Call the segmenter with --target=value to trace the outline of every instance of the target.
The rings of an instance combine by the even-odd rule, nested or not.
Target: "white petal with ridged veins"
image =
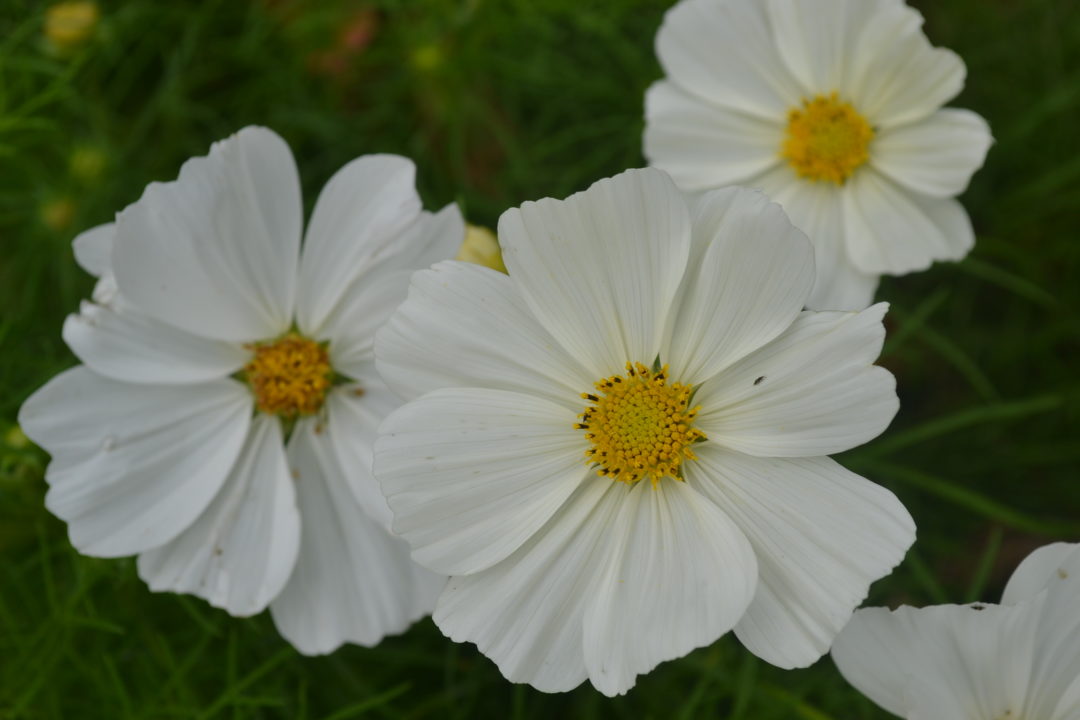
[[[532,312],[551,335],[597,379],[622,370],[627,362],[652,363],[660,346],[666,320],[687,263],[691,229],[686,201],[667,175],[652,168],[628,171],[593,184],[589,189],[561,201],[545,199],[508,210],[500,217],[498,233],[506,266]]]
[[[757,582],[757,565],[750,543],[729,517],[684,483],[666,477],[655,486],[642,481],[624,490],[617,517],[608,525],[604,540],[612,545],[612,557],[593,593],[585,612],[585,660],[593,686],[608,696],[625,693],[634,683],[637,675],[647,672],[663,661],[673,659],[712,642],[735,626],[751,601]]]
[[[286,460],[280,423],[277,418],[260,413],[254,420],[243,449],[219,493],[199,518],[173,541],[138,556],[139,576],[155,591],[169,591],[194,594],[236,616],[248,616],[261,612],[280,591],[292,572],[299,548],[300,522],[292,480]]]
[[[342,478],[334,476],[334,461],[327,453],[327,446],[316,439],[316,419],[307,419],[297,423],[288,447],[288,458],[295,483],[302,524],[299,558],[287,585],[271,605],[271,614],[280,633],[304,655],[328,654],[346,642],[372,647],[387,635],[402,633],[410,624],[432,610],[441,583],[410,561],[406,542],[392,536],[361,509]]]
[[[1072,550],[1053,567],[1045,586],[1045,600],[1042,606],[1042,614],[1035,637],[1036,656],[1033,661],[1031,672],[1032,679],[1024,709],[1019,716],[1026,718],[1048,718],[1052,720],[1072,720],[1080,715],[1080,546],[1073,544]],[[1051,550],[1041,549],[1032,554],[1043,554],[1035,562],[1046,564],[1046,555],[1060,553],[1058,548],[1050,546]],[[1024,605],[1039,602],[1041,594]],[[1014,594],[1018,588],[1010,582]]]
[[[712,0],[685,0],[678,3],[667,12],[656,38],[657,55],[670,80],[693,94],[730,108],[757,115],[771,121],[786,117],[786,112],[802,98],[802,90],[790,73],[776,48],[763,3],[743,0],[716,2]]]
[[[966,73],[963,61],[951,50],[933,47],[921,30],[922,19],[918,12],[900,2],[887,2],[880,5],[872,20],[858,37],[848,63],[852,77],[843,89],[845,97],[874,127],[883,129],[915,121],[929,116],[958,94],[963,87]]]
[[[779,459],[757,458],[705,443],[694,448],[700,460],[684,465],[688,484],[721,508],[748,537],[758,562],[759,582],[753,601],[735,629],[737,636],[755,655],[782,668],[806,667],[826,653],[837,635],[866,596],[871,583],[887,574],[899,563],[915,538],[915,523],[899,500],[888,490],[848,471],[827,457]]]
[[[605,573],[611,545],[608,533],[626,493],[625,485],[594,476],[578,487],[559,512],[509,557],[484,572],[449,579],[432,617],[443,633],[456,642],[472,642],[497,664],[504,677],[514,682],[525,682],[546,693],[572,690],[587,678],[584,655],[583,616],[598,579]]]
[[[982,166],[986,154],[993,141],[988,124],[982,117],[968,110],[956,109],[942,109],[922,120],[882,131],[874,138],[870,152],[872,165],[883,174],[914,192],[941,198],[952,197],[964,192],[973,173]]]
[[[483,387],[529,393],[581,410],[580,392],[590,391],[595,380],[557,343],[532,314],[511,278],[504,274],[469,262],[446,262],[413,275],[408,298],[378,333],[376,350],[378,370],[390,386],[409,400],[442,387]],[[437,362],[430,357],[432,349],[437,349]]]
[[[141,383],[180,384],[206,381],[226,377],[239,370],[251,358],[251,352],[240,344],[194,335],[176,327],[144,315],[122,303],[105,306],[83,301],[79,313],[69,315],[65,321],[62,333],[64,341],[83,362],[97,373],[122,381]]]
[[[411,543],[414,558],[424,566],[451,576],[482,571],[507,557],[545,524],[589,473],[583,452],[588,446],[583,431],[574,429],[575,413],[541,398],[507,391],[470,388],[436,390],[392,413],[381,428],[375,451],[375,473],[394,513],[394,531]]]
[[[89,229],[79,234],[73,241],[73,250],[75,258],[80,267],[94,277],[100,277],[111,273],[112,264],[111,255],[116,232],[114,223],[107,223]]]
[[[319,328],[312,330],[311,334],[328,340],[331,363],[339,372],[354,377],[373,361],[376,334],[406,298],[410,279],[414,272],[451,257],[461,244],[464,233],[464,223],[456,205],[449,205],[435,214],[424,212],[395,239],[393,252],[380,255],[378,259],[360,264],[346,291]]]
[[[744,453],[764,457],[806,457],[828,455],[853,448],[879,435],[889,425],[899,406],[893,374],[873,364],[880,352],[884,338],[882,319],[888,305],[880,303],[860,313],[804,313],[777,339],[748,355],[700,387],[694,401],[703,408],[696,423],[710,441]]]
[[[955,200],[929,197],[908,191],[872,168],[867,167],[854,174],[842,190],[848,254],[856,267],[866,273],[900,274],[927,269],[934,260],[958,260],[965,256],[975,242],[965,210]]]
[[[1021,711],[1032,660],[1034,632],[1041,613],[1040,602],[1027,607],[983,605],[942,605],[919,609],[903,606],[892,612],[885,608],[859,609],[833,644],[832,656],[844,678],[880,706],[893,714],[917,720],[1026,717]]]
[[[339,385],[328,394],[325,407],[326,419],[318,425],[319,431],[314,439],[323,449],[323,457],[333,463],[332,474],[343,479],[364,511],[389,531],[392,518],[391,511],[372,473],[373,450],[379,426],[386,417],[401,405],[401,401],[379,378],[370,362],[368,367],[362,370],[358,382]]]
[[[340,169],[326,184],[319,195],[306,233],[300,269],[300,283],[297,307],[297,322],[303,332],[323,337],[322,328],[355,279],[388,257],[402,251],[398,241],[402,233],[420,217],[421,201],[415,189],[415,166],[410,159],[394,155],[367,155],[353,160]]]
[[[849,65],[855,42],[867,23],[881,6],[890,4],[892,0],[767,0],[765,4],[776,47],[792,75],[798,79],[807,97],[844,88],[854,69]]]
[[[671,81],[662,80],[653,84],[647,92],[645,102],[646,124],[644,135],[644,153],[650,164],[669,173],[680,187],[689,191],[710,189],[740,182],[770,168],[780,162],[779,152],[784,138],[784,116],[768,120],[727,108],[687,92]]]
[[[112,557],[136,554],[168,542],[193,523],[217,494],[239,453],[250,424],[252,401],[248,389],[229,379],[184,386],[140,385],[109,380],[80,365],[55,377],[25,402],[18,419],[25,433],[53,455],[45,476],[51,487],[46,497],[46,508],[68,523],[71,543],[86,555]]]
[[[661,361],[671,364],[674,380],[699,384],[771,340],[788,328],[802,309],[814,282],[813,250],[805,235],[793,226],[779,206],[759,192],[737,188],[712,191],[696,199],[692,209],[695,250],[671,318],[672,334]]]
[[[878,284],[878,275],[863,273],[853,265],[847,250],[842,198],[838,189],[828,183],[816,183],[800,178],[785,164],[746,183],[750,187],[759,187],[773,200],[781,205],[791,221],[806,233],[814,247],[815,263],[815,283],[806,304],[808,308],[818,310],[862,310],[871,303]]]
[[[208,156],[187,160],[176,182],[150,184],[141,199],[118,214],[113,261],[119,291],[142,312],[197,335],[231,341],[252,341],[273,337],[287,329],[291,323],[299,253],[302,214],[299,181],[291,151],[281,138],[266,128],[249,127],[212,146]]]

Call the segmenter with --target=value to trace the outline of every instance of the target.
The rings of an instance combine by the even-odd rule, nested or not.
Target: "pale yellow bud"
[[[467,224],[465,238],[456,259],[485,266],[503,273],[507,272],[496,236],[489,228]]]
[[[88,41],[93,35],[100,18],[100,11],[96,3],[88,0],[74,0],[53,5],[46,10],[44,32],[47,43],[54,52],[61,55],[70,54]]]

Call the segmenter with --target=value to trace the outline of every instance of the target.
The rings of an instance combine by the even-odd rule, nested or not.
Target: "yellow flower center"
[[[253,357],[244,368],[244,376],[254,393],[257,408],[264,413],[280,415],[287,418],[314,414],[320,410],[333,380],[333,374],[326,346],[292,332],[278,339],[249,346],[253,351]]]
[[[840,100],[836,92],[828,96],[818,95],[812,99],[804,99],[800,107],[792,108],[788,114],[788,124],[781,154],[799,176],[818,181],[823,180],[842,185],[869,157],[868,148],[875,132],[866,119],[849,104]]]
[[[594,383],[598,394],[582,393],[582,398],[590,401],[575,427],[586,431],[585,436],[593,444],[585,453],[589,462],[596,466],[598,475],[631,484],[647,476],[651,478],[653,486],[664,477],[680,478],[680,465],[685,459],[697,459],[690,447],[694,442],[706,439],[705,434],[691,426],[699,407],[688,408],[693,388],[679,383],[667,384],[667,365],[654,373],[640,363],[632,364],[627,362],[626,375],[614,375]]]

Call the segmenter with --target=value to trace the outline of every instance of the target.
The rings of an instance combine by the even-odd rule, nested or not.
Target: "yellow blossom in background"
[[[496,235],[489,229],[481,226],[467,224],[465,238],[456,259],[485,266],[503,273],[507,272],[501,253]]]
[[[83,45],[93,36],[100,18],[100,11],[96,2],[85,0],[73,0],[75,1],[57,3],[47,9],[45,17],[44,35],[50,49],[58,55],[69,55]]]
[[[64,196],[48,201],[41,206],[39,216],[44,225],[55,232],[61,232],[69,228],[74,218],[76,207],[71,198]]]
[[[91,146],[81,146],[74,149],[69,157],[69,172],[74,178],[87,185],[92,184],[98,180],[108,165],[108,157],[105,152],[98,148]]]
[[[4,435],[4,443],[10,448],[18,450],[26,448],[30,443],[29,439],[18,425],[12,425]]]

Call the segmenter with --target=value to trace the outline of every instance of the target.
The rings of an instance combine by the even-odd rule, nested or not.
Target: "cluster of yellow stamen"
[[[705,439],[705,435],[690,425],[700,408],[688,408],[693,388],[679,383],[667,384],[668,369],[666,365],[655,372],[640,363],[632,364],[627,362],[625,376],[614,375],[594,383],[598,394],[582,393],[582,397],[591,403],[579,417],[575,428],[586,431],[585,436],[593,445],[585,453],[588,461],[596,466],[598,475],[632,485],[648,475],[654,487],[664,477],[680,478],[680,465],[685,460],[697,459],[690,447],[693,443]]]
[[[853,108],[851,104],[840,100],[838,94],[834,92],[827,96],[818,95],[812,99],[803,99],[802,106],[789,110],[786,136],[781,153],[798,175],[805,178],[843,184],[869,157],[869,145],[874,136],[874,131],[868,121]]]
[[[333,375],[326,346],[294,333],[290,333],[274,341],[252,345],[253,357],[244,368],[244,375],[254,394],[258,409],[264,413],[281,415],[286,418],[315,414],[321,409],[327,392],[332,385]]]

